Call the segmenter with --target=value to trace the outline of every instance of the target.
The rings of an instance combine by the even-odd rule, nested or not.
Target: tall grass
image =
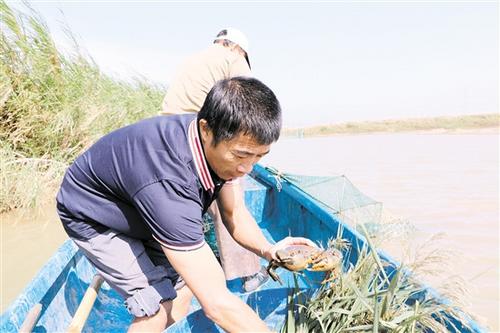
[[[13,9],[2,0],[0,1],[0,150],[2,173],[2,187],[0,195],[0,212],[19,207],[33,206],[44,189],[49,188],[60,179],[63,170],[81,151],[105,133],[157,113],[165,90],[141,78],[128,82],[120,81],[102,73],[93,60],[83,52],[69,30],[66,30],[73,47],[70,51],[63,53],[58,50],[43,19],[34,11],[27,6],[22,11]]]

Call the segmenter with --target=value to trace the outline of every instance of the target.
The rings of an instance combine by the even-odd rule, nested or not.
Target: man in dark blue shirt
[[[202,216],[213,200],[217,199],[225,225],[233,238],[244,247],[258,255],[269,260],[275,257],[276,250],[291,244],[313,244],[308,239],[288,237],[273,245],[268,242],[246,208],[237,179],[250,172],[259,159],[269,152],[271,144],[278,139],[281,127],[281,112],[278,100],[269,88],[256,79],[238,77],[220,81],[213,87],[198,115],[185,115],[151,118],[117,130],[103,137],[77,159],[67,171],[57,197],[57,208],[66,231],[109,284],[124,297],[128,310],[135,318],[129,329],[133,331],[161,331],[186,313],[192,294],[196,296],[207,316],[228,331],[268,331],[267,327],[247,305],[227,290],[223,272],[214,255],[203,238]]]

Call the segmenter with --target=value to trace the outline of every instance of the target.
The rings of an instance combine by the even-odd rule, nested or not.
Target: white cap
[[[226,33],[222,35],[215,38],[215,40],[228,40],[238,45],[248,54],[249,52],[249,43],[247,38],[240,30],[233,28],[227,28],[221,31],[222,32],[226,31]]]

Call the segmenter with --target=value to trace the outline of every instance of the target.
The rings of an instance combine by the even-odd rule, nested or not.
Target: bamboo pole
[[[38,320],[41,313],[42,308],[42,304],[38,303],[31,308],[21,326],[19,329],[19,333],[31,333],[35,325]]]
[[[78,333],[82,330],[84,325],[96,299],[99,290],[104,280],[98,273],[93,278],[93,279],[86,291],[74,316],[73,317],[72,321],[67,330],[68,333]]]

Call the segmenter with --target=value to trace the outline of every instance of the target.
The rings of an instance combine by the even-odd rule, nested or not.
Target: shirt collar
[[[195,166],[200,180],[203,187],[206,191],[213,191],[215,187],[214,181],[207,163],[202,146],[199,135],[197,123],[197,119],[195,119],[189,124],[188,135],[188,139]]]

